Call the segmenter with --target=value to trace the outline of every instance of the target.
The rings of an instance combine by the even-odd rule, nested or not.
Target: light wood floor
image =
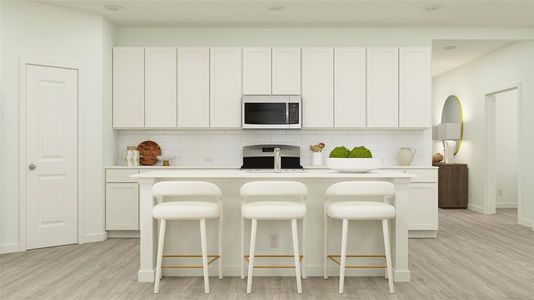
[[[114,239],[92,244],[66,246],[0,255],[0,299],[145,299],[149,298],[170,299],[333,299],[341,298],[352,299],[534,299],[534,233],[531,229],[516,225],[515,209],[499,209],[497,215],[487,216],[464,210],[440,210],[440,231],[437,239],[410,240],[410,266],[413,282],[396,284],[397,293],[393,295],[388,294],[387,283],[383,278],[346,277],[345,295],[337,295],[337,278],[333,277],[326,281],[316,276],[303,281],[303,295],[296,295],[294,278],[254,278],[253,295],[245,295],[245,281],[235,277],[219,280],[215,277],[210,278],[211,294],[204,296],[202,277],[189,278],[167,277],[162,280],[160,295],[153,295],[153,284],[136,282],[138,263],[138,239]]]

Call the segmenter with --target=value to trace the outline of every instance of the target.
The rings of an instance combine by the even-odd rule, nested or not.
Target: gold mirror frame
[[[441,123],[460,123],[460,138],[457,142],[454,154],[455,155],[457,154],[460,148],[462,142],[463,136],[463,111],[461,103],[458,98],[454,95],[449,95],[443,105],[441,119]]]

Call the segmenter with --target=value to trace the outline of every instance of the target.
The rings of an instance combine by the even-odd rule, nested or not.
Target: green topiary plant
[[[332,150],[329,155],[330,158],[347,158],[349,155],[350,151],[344,146],[339,146],[341,147],[337,147]]]
[[[348,156],[350,158],[372,158],[372,154],[370,150],[363,146],[359,146],[361,147],[356,147],[351,150]]]

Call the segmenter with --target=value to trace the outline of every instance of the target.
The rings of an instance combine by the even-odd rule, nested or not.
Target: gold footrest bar
[[[254,255],[254,258],[292,258],[295,256],[291,255]],[[255,265],[254,268],[295,268],[295,266],[293,265],[278,265],[280,266],[272,265]],[[245,255],[244,257],[247,262],[249,262],[249,255]],[[299,255],[299,261],[302,261],[303,257],[303,255]]]
[[[375,265],[377,266],[371,265],[346,265],[345,268],[376,268],[383,269],[387,268],[387,264],[383,264],[385,265]],[[384,258],[385,261],[385,255],[346,255],[347,258]],[[328,255],[327,257],[334,262],[339,265],[341,264],[339,260],[336,258],[338,258],[342,257],[339,255]]]
[[[162,265],[161,268],[203,268],[203,266],[201,265],[181,265],[183,266],[177,265]],[[201,255],[163,255],[164,258],[200,258],[203,256]],[[207,255],[208,258],[212,258],[207,262],[208,266],[215,261],[221,257],[218,255]]]

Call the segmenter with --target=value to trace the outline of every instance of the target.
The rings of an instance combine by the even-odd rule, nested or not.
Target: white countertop
[[[156,170],[130,176],[133,178],[143,179],[160,178],[232,178],[270,178],[274,179],[287,178],[299,179],[330,178],[349,178],[372,179],[387,178],[391,179],[396,178],[405,178],[407,179],[417,177],[417,175],[399,172],[384,170],[378,170],[365,173],[343,173],[332,170],[310,170],[287,172],[253,172],[236,169],[224,169],[196,170],[192,169],[190,170]]]
[[[196,169],[200,169],[204,170],[209,169],[209,170],[214,169],[239,170],[241,166],[233,166],[229,165],[225,166],[223,165],[219,165],[211,166],[213,165],[195,166],[184,166],[186,165],[178,166],[164,166],[160,165],[146,166],[108,166],[104,169],[151,169],[158,170],[189,169],[193,170]],[[382,166],[381,169],[434,169],[438,167],[430,166]],[[303,166],[305,170],[330,170],[325,166]]]

